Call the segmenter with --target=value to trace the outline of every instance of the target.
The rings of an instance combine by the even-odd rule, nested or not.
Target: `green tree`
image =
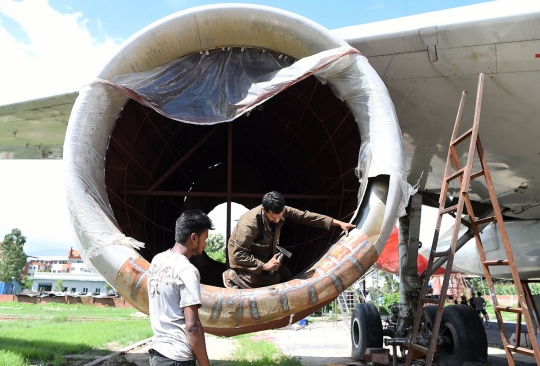
[[[61,279],[59,279],[56,284],[53,289],[53,291],[58,292],[62,292],[64,287],[63,288],[63,283]]]
[[[29,291],[32,287],[33,282],[33,278],[28,276],[23,276],[21,283],[22,283],[23,287],[23,289],[28,289]]]
[[[22,235],[21,231],[18,229],[13,229],[10,234],[5,235],[3,243],[0,244],[0,282],[11,282],[13,278],[18,279],[20,278],[24,270],[25,264],[26,266],[27,257],[24,252],[23,247],[26,241],[26,237]]]
[[[384,284],[381,292],[384,294],[394,294],[399,291],[399,282],[398,282],[393,274],[381,271],[379,271],[379,276],[383,277],[384,279]]]
[[[208,237],[206,241],[208,245],[205,247],[205,251],[211,259],[221,263],[225,263],[225,240],[224,236],[220,233],[211,233]]]

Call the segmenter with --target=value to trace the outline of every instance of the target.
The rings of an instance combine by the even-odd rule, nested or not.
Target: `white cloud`
[[[63,162],[56,160],[0,160],[0,218],[0,240],[14,228],[19,228],[27,239],[24,250],[28,254],[64,255],[71,246],[75,246],[67,207],[65,190]]]
[[[17,39],[0,23],[0,47],[2,55],[0,59],[0,81],[3,91],[0,95],[0,105],[7,104],[79,90],[81,86],[93,79],[118,48],[119,41],[107,36],[100,40],[92,36],[86,26],[89,21],[80,13],[61,14],[50,6],[46,0],[26,0],[22,1],[0,0],[0,13],[18,23],[28,36],[29,44]]]

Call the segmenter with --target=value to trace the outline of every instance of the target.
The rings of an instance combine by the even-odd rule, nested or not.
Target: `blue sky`
[[[196,6],[232,2],[265,5],[283,9],[306,17],[330,29],[389,19],[478,3],[487,1],[461,0],[356,0],[329,1],[297,0],[249,1],[204,1],[182,0],[135,1],[121,0],[105,0],[77,1],[53,0],[48,3],[57,11],[81,12],[89,20],[88,29],[97,36],[101,33],[111,36],[125,39],[147,25],[159,19],[172,13]]]
[[[191,7],[222,2],[218,1],[169,0],[142,1],[112,0],[73,1],[62,0],[0,0],[0,105],[9,104],[42,97],[75,91],[94,77],[105,63],[116,51],[121,43],[142,28],[163,17]],[[0,239],[14,227],[19,227],[27,238],[26,252],[30,255],[65,255],[73,243],[70,224],[65,202],[62,161],[0,161]],[[327,1],[312,0],[292,1],[275,0],[250,2],[284,9],[301,15],[332,29],[485,2],[470,0],[419,0]]]

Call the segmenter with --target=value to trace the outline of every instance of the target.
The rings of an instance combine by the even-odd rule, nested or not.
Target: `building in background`
[[[75,249],[71,248],[68,252],[68,256],[45,256],[33,257],[28,261],[23,273],[25,275],[31,276],[38,272],[63,273],[86,273],[90,272],[86,268],[80,256],[79,252]]]
[[[64,294],[102,296],[107,295],[107,283],[101,275],[85,272],[87,273],[66,273],[36,272],[34,274],[32,286],[32,291],[39,292],[50,292],[52,291],[66,293]],[[55,287],[60,279],[62,282],[62,291],[55,291]]]
[[[45,256],[33,257],[28,261],[23,274],[33,278],[32,291],[39,292],[59,292],[74,295],[102,296],[107,294],[107,289],[108,285],[104,278],[99,274],[95,274],[88,271],[77,250],[72,248],[68,251],[67,256]],[[59,280],[62,284],[62,291],[57,291],[56,286]]]

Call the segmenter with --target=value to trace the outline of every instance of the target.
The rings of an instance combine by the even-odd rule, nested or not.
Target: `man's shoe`
[[[229,274],[231,270],[225,270],[222,275],[224,287],[229,288],[238,289],[239,287],[232,282],[229,276]]]
[[[245,281],[240,278],[234,269],[227,269],[223,274],[223,279],[225,287],[230,288],[234,288],[249,289],[251,288]]]

